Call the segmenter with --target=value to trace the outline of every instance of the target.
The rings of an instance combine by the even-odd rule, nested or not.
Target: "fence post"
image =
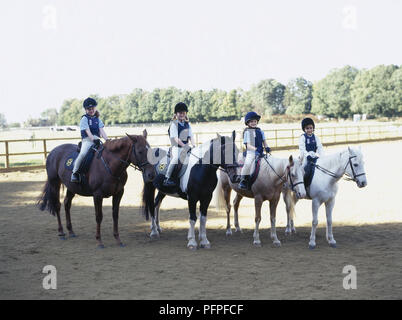
[[[5,141],[5,151],[6,155],[5,168],[9,168],[9,148],[8,141]]]
[[[46,141],[46,140],[47,139],[43,139],[43,143],[44,155],[44,159],[46,163],[47,154]]]
[[[277,134],[277,129],[275,129],[275,147],[278,147]]]

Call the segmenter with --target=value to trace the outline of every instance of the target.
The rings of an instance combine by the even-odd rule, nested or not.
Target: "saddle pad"
[[[252,175],[251,173],[250,178],[248,181],[248,186],[247,186],[250,191],[251,187],[256,180],[258,176],[260,170],[261,162],[262,157],[257,157],[251,169],[252,169]],[[245,163],[239,163],[239,169],[243,168],[244,164]],[[240,172],[238,171],[239,176],[241,174],[241,170]],[[238,161],[244,162],[241,160]],[[245,155],[244,156],[245,158]]]
[[[89,171],[90,165],[94,157],[95,152],[96,151],[91,148],[90,148],[87,154],[84,158],[82,162],[78,171],[78,173],[86,173]],[[65,168],[71,171],[73,170],[75,161],[79,154],[76,150],[73,153],[68,156],[66,161],[65,164]]]
[[[157,175],[161,175],[165,176],[170,162],[171,160],[170,152],[167,152],[167,151],[160,148],[157,148],[155,152],[155,156],[159,158],[160,156],[160,160],[154,165]],[[188,165],[179,163],[180,164],[177,164],[173,172],[172,177],[177,177],[179,178],[183,176],[186,170]]]
[[[304,176],[304,183],[306,188],[310,186],[314,175],[315,169],[315,163],[316,163],[318,158],[313,158],[309,156],[307,158],[307,163],[304,168],[305,173]]]

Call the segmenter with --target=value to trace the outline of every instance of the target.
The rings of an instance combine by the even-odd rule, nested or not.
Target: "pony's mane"
[[[123,137],[121,138],[115,139],[106,141],[104,145],[105,147],[106,148],[111,151],[117,151],[121,149],[127,142],[128,137]]]

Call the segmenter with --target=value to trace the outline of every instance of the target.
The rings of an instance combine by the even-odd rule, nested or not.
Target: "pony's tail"
[[[155,201],[154,203],[155,195],[155,188],[152,182],[147,182],[149,183],[144,183],[144,185],[142,195],[142,203],[141,208],[142,206],[142,212],[148,222],[149,219],[149,213],[153,219],[154,218],[155,206]]]
[[[217,185],[213,193],[212,203],[215,205],[213,206],[219,210],[217,211],[225,211],[226,213],[226,204],[224,196],[224,192],[221,174],[218,170],[217,175],[218,180]]]
[[[60,181],[53,181],[53,182],[48,180],[45,185],[43,189],[42,195],[40,197],[37,203],[37,205],[41,211],[48,210],[52,215],[56,215],[60,210],[61,205],[60,202]]]
[[[287,188],[283,188],[282,192],[283,194],[283,199],[285,203],[286,207],[286,210],[289,215],[289,219],[294,220],[294,219],[296,215],[295,208],[295,204],[293,198],[293,196],[291,190]]]

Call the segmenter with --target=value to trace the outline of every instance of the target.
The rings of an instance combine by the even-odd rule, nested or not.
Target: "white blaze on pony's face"
[[[302,162],[298,159],[297,158],[294,162],[292,155],[289,158],[289,163],[288,167],[289,173],[287,176],[287,180],[295,194],[298,199],[305,198],[306,196],[306,192],[303,179],[304,175],[304,171],[302,166]]]
[[[363,155],[361,151],[361,148],[357,149],[352,148],[348,147],[349,157],[348,163],[345,171],[348,176],[355,181],[358,187],[361,188],[367,186],[367,180],[365,172],[363,157]]]

